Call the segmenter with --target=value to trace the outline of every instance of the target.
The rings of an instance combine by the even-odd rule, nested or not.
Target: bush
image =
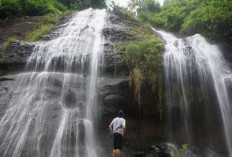
[[[28,16],[33,16],[44,15],[48,13],[61,13],[67,10],[67,7],[65,6],[60,2],[56,0],[0,0],[0,17],[1,19],[14,17],[27,15]]]
[[[105,1],[103,0],[56,0],[0,0],[0,19],[15,17],[28,15],[26,16],[37,16],[44,15],[48,13],[55,13],[60,14],[65,11],[69,9],[80,9],[92,7],[95,8],[106,8]]]
[[[48,7],[44,1],[32,0],[27,0],[26,2],[26,6],[25,11],[26,15],[31,16],[39,15],[43,15],[47,13],[48,13]]]
[[[219,1],[197,0],[185,1],[187,0],[178,0],[166,1],[161,9],[154,12],[151,11],[152,6],[150,0],[146,0],[142,5],[140,10],[138,12],[138,18],[144,22],[148,22],[157,27],[160,27],[170,31],[181,32],[179,33],[191,35],[197,33],[199,33],[205,36],[209,39],[214,40],[221,42],[222,41],[230,45],[232,44],[232,1],[224,0]],[[150,7],[147,7],[149,3]]]
[[[125,48],[125,52],[124,54],[126,62],[131,69],[137,68],[136,67],[139,63],[141,56],[141,50],[140,45],[136,44],[128,44],[128,46],[127,44]]]
[[[19,0],[0,0],[0,18],[3,19],[9,17],[11,17],[18,16],[20,11],[21,11],[21,7],[18,1]]]
[[[136,44],[128,44],[124,46],[121,50],[124,57],[124,59],[130,71],[130,86],[133,87],[134,91],[134,95],[136,100],[139,104],[139,109],[140,107],[141,100],[141,96],[140,92],[143,85],[146,88],[151,90],[155,95],[157,106],[160,112],[161,116],[163,111],[162,92],[162,51],[164,47],[160,40],[158,40],[154,34],[153,34],[146,40]]]

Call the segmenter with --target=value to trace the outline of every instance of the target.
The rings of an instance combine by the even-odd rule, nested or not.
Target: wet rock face
[[[130,31],[130,29],[123,21],[123,17],[126,16],[115,12],[108,11],[107,23],[104,28],[102,33],[105,39],[104,50],[104,68],[106,73],[111,73],[119,71],[127,71],[127,67],[125,65],[124,61],[115,44],[116,43],[124,44],[128,43],[128,37],[133,35],[132,34]]]
[[[0,59],[0,64],[6,65],[19,64],[24,64],[26,63],[28,58],[31,54],[35,45],[24,42],[13,42],[6,50],[4,53],[4,54]]]
[[[117,12],[113,12],[109,11],[108,14],[107,20],[107,24],[103,30],[103,34],[105,38],[106,39],[111,41],[112,42],[127,43],[128,41],[128,36],[132,36],[133,35],[130,31],[130,29],[124,22],[125,19],[128,18],[130,18],[126,20],[134,20],[132,19],[126,15]]]
[[[5,112],[8,107],[8,104],[10,100],[13,96],[13,92],[11,90],[12,88],[15,84],[16,76],[12,75],[7,75],[9,76],[0,77],[0,119],[4,114]]]

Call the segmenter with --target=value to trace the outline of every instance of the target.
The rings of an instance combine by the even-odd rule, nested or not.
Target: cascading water
[[[232,85],[232,72],[217,46],[209,44],[203,37],[198,34],[185,38],[178,38],[171,34],[163,31],[157,31],[166,43],[165,44],[164,63],[167,105],[169,118],[170,135],[175,128],[183,128],[181,132],[177,133],[183,137],[188,138],[187,141],[191,143],[192,139],[192,134],[191,130],[193,130],[191,122],[194,116],[193,115],[194,111],[193,110],[198,103],[202,104],[200,113],[198,110],[198,116],[202,113],[206,115],[213,106],[218,106],[219,111],[219,116],[222,119],[226,144],[229,156],[232,157],[231,141],[232,137],[232,125],[231,121],[232,117],[231,97]],[[171,136],[172,141],[176,138]],[[203,117],[199,120],[203,122]],[[209,119],[215,125],[213,120]],[[214,136],[209,138],[215,138]]]
[[[94,157],[99,156],[98,147],[95,140],[94,133],[94,120],[97,113],[97,98],[96,93],[99,81],[99,69],[102,63],[102,57],[103,43],[102,30],[104,26],[106,14],[106,10],[98,10],[88,9],[78,13],[68,22],[64,26],[63,30],[58,30],[58,37],[51,40],[37,43],[33,53],[29,59],[27,65],[27,72],[18,75],[17,81],[17,85],[13,91],[13,97],[5,114],[0,121],[0,157],[27,157],[31,156],[36,157]]]

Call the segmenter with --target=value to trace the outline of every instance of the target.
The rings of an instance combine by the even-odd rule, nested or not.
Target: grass
[[[70,12],[64,12],[66,13],[58,14],[49,14],[44,17],[41,19],[41,23],[37,28],[30,32],[26,35],[25,40],[30,42],[39,40],[46,34],[50,33],[51,29],[58,25],[63,17],[69,13]]]
[[[44,35],[49,33],[50,31],[54,26],[53,24],[41,24],[38,28],[27,34],[25,40],[28,41],[36,41],[42,38],[43,36]]]
[[[59,25],[63,17],[72,12],[71,10],[65,12],[57,14],[48,14],[44,16],[41,17],[39,24],[35,29],[31,31],[26,34],[25,38],[21,39],[14,36],[9,38],[3,43],[3,47],[2,48],[1,53],[4,54],[10,45],[14,42],[18,40],[21,40],[31,42],[40,40],[43,36],[50,33],[51,29],[52,29],[56,26]]]
[[[14,36],[9,38],[4,42],[2,52],[4,53],[6,51],[10,44],[11,44],[16,41],[17,41],[16,36],[15,38]]]

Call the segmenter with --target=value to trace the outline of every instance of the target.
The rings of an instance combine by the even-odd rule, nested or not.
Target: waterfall
[[[157,31],[157,32],[165,42],[164,65],[165,75],[166,97],[169,118],[170,134],[170,139],[174,140],[172,133],[173,128],[182,128],[182,131],[178,133],[187,138],[187,142],[192,142],[192,127],[194,127],[192,123],[193,116],[192,113],[196,111],[192,111],[198,103],[202,103],[201,111],[197,114],[207,115],[210,108],[215,108],[214,105],[218,107],[219,113],[219,117],[221,117],[225,137],[225,141],[229,156],[232,157],[232,140],[232,125],[231,121],[232,117],[232,109],[231,105],[232,100],[231,96],[232,86],[232,72],[228,64],[224,58],[218,47],[207,42],[201,35],[197,34],[196,35],[184,38],[178,38],[171,34],[163,31]],[[211,120],[212,125],[216,125],[216,122]],[[203,122],[203,117],[201,119]]]
[[[0,121],[0,157],[27,157],[31,156],[36,157],[94,157],[100,156],[98,151],[99,147],[95,141],[94,130],[94,123],[97,116],[97,107],[98,99],[96,94],[99,82],[99,73],[103,60],[103,44],[102,30],[105,24],[106,10],[98,10],[88,9],[77,13],[55,33],[58,35],[51,40],[38,42],[35,47],[34,51],[28,60],[25,73],[18,74],[16,86],[11,93],[12,97],[5,114]]]

